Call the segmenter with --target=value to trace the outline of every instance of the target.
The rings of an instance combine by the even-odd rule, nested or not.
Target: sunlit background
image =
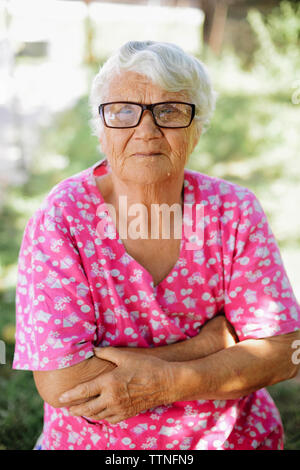
[[[10,371],[14,342],[15,308],[15,293],[18,253],[26,222],[53,186],[64,178],[88,167],[101,158],[96,137],[91,136],[88,121],[90,117],[87,102],[91,80],[105,59],[126,41],[147,39],[174,42],[206,63],[218,95],[217,108],[209,130],[203,135],[188,164],[190,168],[235,182],[254,191],[264,207],[281,250],[285,266],[296,296],[300,302],[300,160],[299,156],[300,140],[300,2],[267,0],[171,0],[117,1],[0,0],[0,338],[6,343],[6,365],[0,365],[0,448],[32,448],[41,426],[41,406],[30,376]],[[274,393],[286,421],[289,448],[300,448],[300,414],[294,412],[296,399],[300,410],[299,391],[291,388],[274,388]]]

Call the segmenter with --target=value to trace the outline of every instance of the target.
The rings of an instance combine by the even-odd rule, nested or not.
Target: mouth
[[[153,157],[161,155],[161,153],[153,152],[149,153],[136,153],[132,156],[143,157]]]

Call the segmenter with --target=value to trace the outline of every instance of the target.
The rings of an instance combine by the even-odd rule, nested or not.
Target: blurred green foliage
[[[229,180],[250,188],[256,193],[266,211],[279,244],[293,258],[299,260],[300,224],[297,206],[300,202],[299,105],[293,98],[297,92],[300,66],[299,43],[300,19],[300,5],[291,6],[288,2],[284,2],[266,18],[254,10],[249,12],[248,20],[256,35],[257,47],[250,69],[244,70],[238,57],[229,50],[224,50],[221,57],[215,58],[206,50],[205,60],[219,96],[215,114],[210,128],[201,138],[188,163],[190,168]],[[25,225],[27,221],[53,186],[63,179],[90,166],[103,157],[99,154],[97,138],[91,136],[88,122],[90,117],[87,102],[87,96],[83,96],[74,107],[55,116],[51,125],[41,131],[41,143],[33,158],[29,177],[25,185],[8,189],[0,214],[0,338],[5,340],[7,347],[7,365],[0,365],[0,449],[31,449],[42,427],[42,402],[35,389],[31,373],[11,370],[14,342],[15,302],[15,288],[18,253]],[[269,388],[280,410],[286,431],[286,449],[300,449],[300,384],[287,382]],[[300,279],[300,263],[295,263],[294,286]]]

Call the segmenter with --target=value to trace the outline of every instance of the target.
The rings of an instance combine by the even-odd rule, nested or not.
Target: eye
[[[163,105],[157,109],[157,114],[156,114],[159,120],[163,121],[178,120],[179,116],[181,115],[181,111],[174,105],[168,104],[164,105]]]
[[[178,110],[171,106],[167,106],[162,108],[159,110],[159,113],[163,115],[164,114],[171,114],[178,111]]]
[[[132,120],[136,120],[136,115],[139,109],[139,107],[137,111],[135,108],[136,108],[133,104],[114,103],[114,104],[107,106],[105,114],[106,119],[112,123],[116,124],[119,123],[123,123],[130,124]]]
[[[123,107],[118,111],[118,114],[129,115],[133,113],[133,111],[132,107],[131,107],[127,105]]]

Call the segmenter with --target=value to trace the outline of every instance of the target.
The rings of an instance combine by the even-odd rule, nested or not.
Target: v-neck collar
[[[108,218],[108,223],[115,234],[115,239],[117,243],[121,246],[122,250],[131,261],[136,264],[137,268],[141,270],[149,280],[150,283],[155,293],[162,285],[166,283],[168,278],[174,274],[180,266],[180,262],[181,258],[183,258],[185,250],[185,245],[184,214],[184,206],[186,202],[187,204],[185,186],[183,182],[183,205],[181,239],[180,250],[178,258],[176,262],[172,268],[162,281],[155,285],[154,284],[153,278],[149,271],[127,252],[124,243],[120,237],[115,225],[111,217]],[[103,167],[103,176],[109,172],[110,166],[108,161],[106,157],[105,158],[97,162],[93,165],[90,168],[89,176],[98,198],[100,198],[100,202],[99,204],[103,206],[104,211],[109,215],[109,211],[105,201],[97,185],[95,176],[94,171],[101,166]],[[184,171],[184,176],[186,176],[186,171]],[[185,183],[185,177],[184,180]]]

